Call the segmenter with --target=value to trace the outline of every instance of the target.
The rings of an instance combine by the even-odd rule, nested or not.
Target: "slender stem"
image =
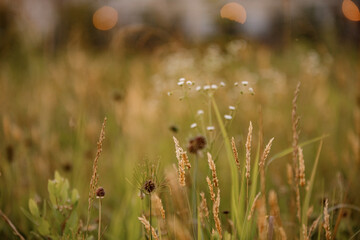
[[[14,234],[18,236],[20,240],[25,240],[25,239],[19,232],[15,226],[7,216],[0,210],[0,215],[4,220],[10,227],[13,230]]]
[[[149,196],[149,212],[150,210],[149,217],[150,229],[150,239],[152,240],[152,232],[151,231],[152,231],[151,227],[152,229],[152,218],[151,207],[152,209],[151,204],[151,193]]]
[[[99,216],[98,231],[98,240],[100,240],[101,236],[101,212],[102,202],[100,197],[99,200]]]
[[[198,159],[198,155],[196,154],[193,171],[193,178],[192,195],[192,205],[193,213],[192,222],[193,220],[194,234],[196,240],[197,232],[197,195],[197,177]]]

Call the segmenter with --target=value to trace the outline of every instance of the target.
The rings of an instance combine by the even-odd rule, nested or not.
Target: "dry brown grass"
[[[219,182],[217,176],[216,170],[216,166],[213,160],[212,161],[212,157],[210,153],[207,153],[208,159],[208,161],[209,167],[212,173],[212,176],[214,187],[219,187]]]
[[[235,162],[239,172],[241,172],[240,161],[239,162],[238,152],[236,146],[235,140],[233,136],[231,140],[231,141],[233,153],[234,155]]]
[[[141,217],[138,217],[139,221],[143,224],[145,228],[149,235],[151,229],[151,233],[152,237],[156,240],[159,240],[159,238],[157,234],[155,229],[151,226],[149,222],[143,214]]]
[[[90,212],[92,204],[93,201],[96,195],[96,191],[98,187],[98,181],[99,175],[97,171],[98,169],[98,163],[102,150],[103,140],[104,142],[105,136],[105,126],[107,118],[105,116],[100,133],[99,139],[97,143],[97,150],[92,169],[92,176],[90,181],[90,185],[88,203],[88,208],[87,227],[87,231],[89,227],[90,216]]]

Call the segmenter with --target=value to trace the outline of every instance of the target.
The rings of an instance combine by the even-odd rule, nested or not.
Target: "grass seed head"
[[[246,150],[246,177],[249,181],[250,175],[250,169],[251,151],[252,133],[253,128],[252,125],[251,121],[250,121],[248,133],[247,137],[246,146],[245,144]]]

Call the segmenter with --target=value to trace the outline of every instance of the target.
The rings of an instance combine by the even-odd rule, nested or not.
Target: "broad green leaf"
[[[38,207],[36,203],[33,199],[29,199],[29,204],[28,202],[30,213],[36,218],[40,218],[40,213]]]

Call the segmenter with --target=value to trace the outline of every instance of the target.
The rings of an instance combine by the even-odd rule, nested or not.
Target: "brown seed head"
[[[246,146],[246,177],[248,181],[250,177],[250,166],[251,154],[251,150],[252,132],[253,128],[252,125],[251,121],[250,121],[248,133],[247,137]]]
[[[330,225],[330,217],[328,211],[328,199],[326,199],[324,209],[324,222],[323,227],[325,230],[325,235],[327,240],[331,240],[332,239]]]
[[[234,155],[235,162],[240,173],[240,171],[241,171],[239,158],[238,157],[238,153],[237,151],[234,137],[232,137],[231,141],[233,153]]]
[[[152,193],[156,188],[156,185],[154,181],[150,179],[150,180],[145,181],[144,185],[143,186],[144,191],[148,194]]]
[[[96,197],[99,198],[104,198],[105,194],[105,191],[103,187],[98,187],[96,191]]]
[[[301,147],[298,147],[299,163],[299,180],[300,186],[305,186],[305,164],[304,160],[303,151]]]
[[[209,167],[212,173],[213,183],[214,183],[214,187],[218,187],[219,186],[219,182],[217,177],[216,168],[214,161],[213,162],[212,157],[210,153],[207,153],[208,157],[208,161]]]
[[[197,136],[191,139],[190,140],[188,146],[188,150],[190,153],[197,154],[198,151],[204,149],[207,143],[206,140],[207,139],[203,136]]]

